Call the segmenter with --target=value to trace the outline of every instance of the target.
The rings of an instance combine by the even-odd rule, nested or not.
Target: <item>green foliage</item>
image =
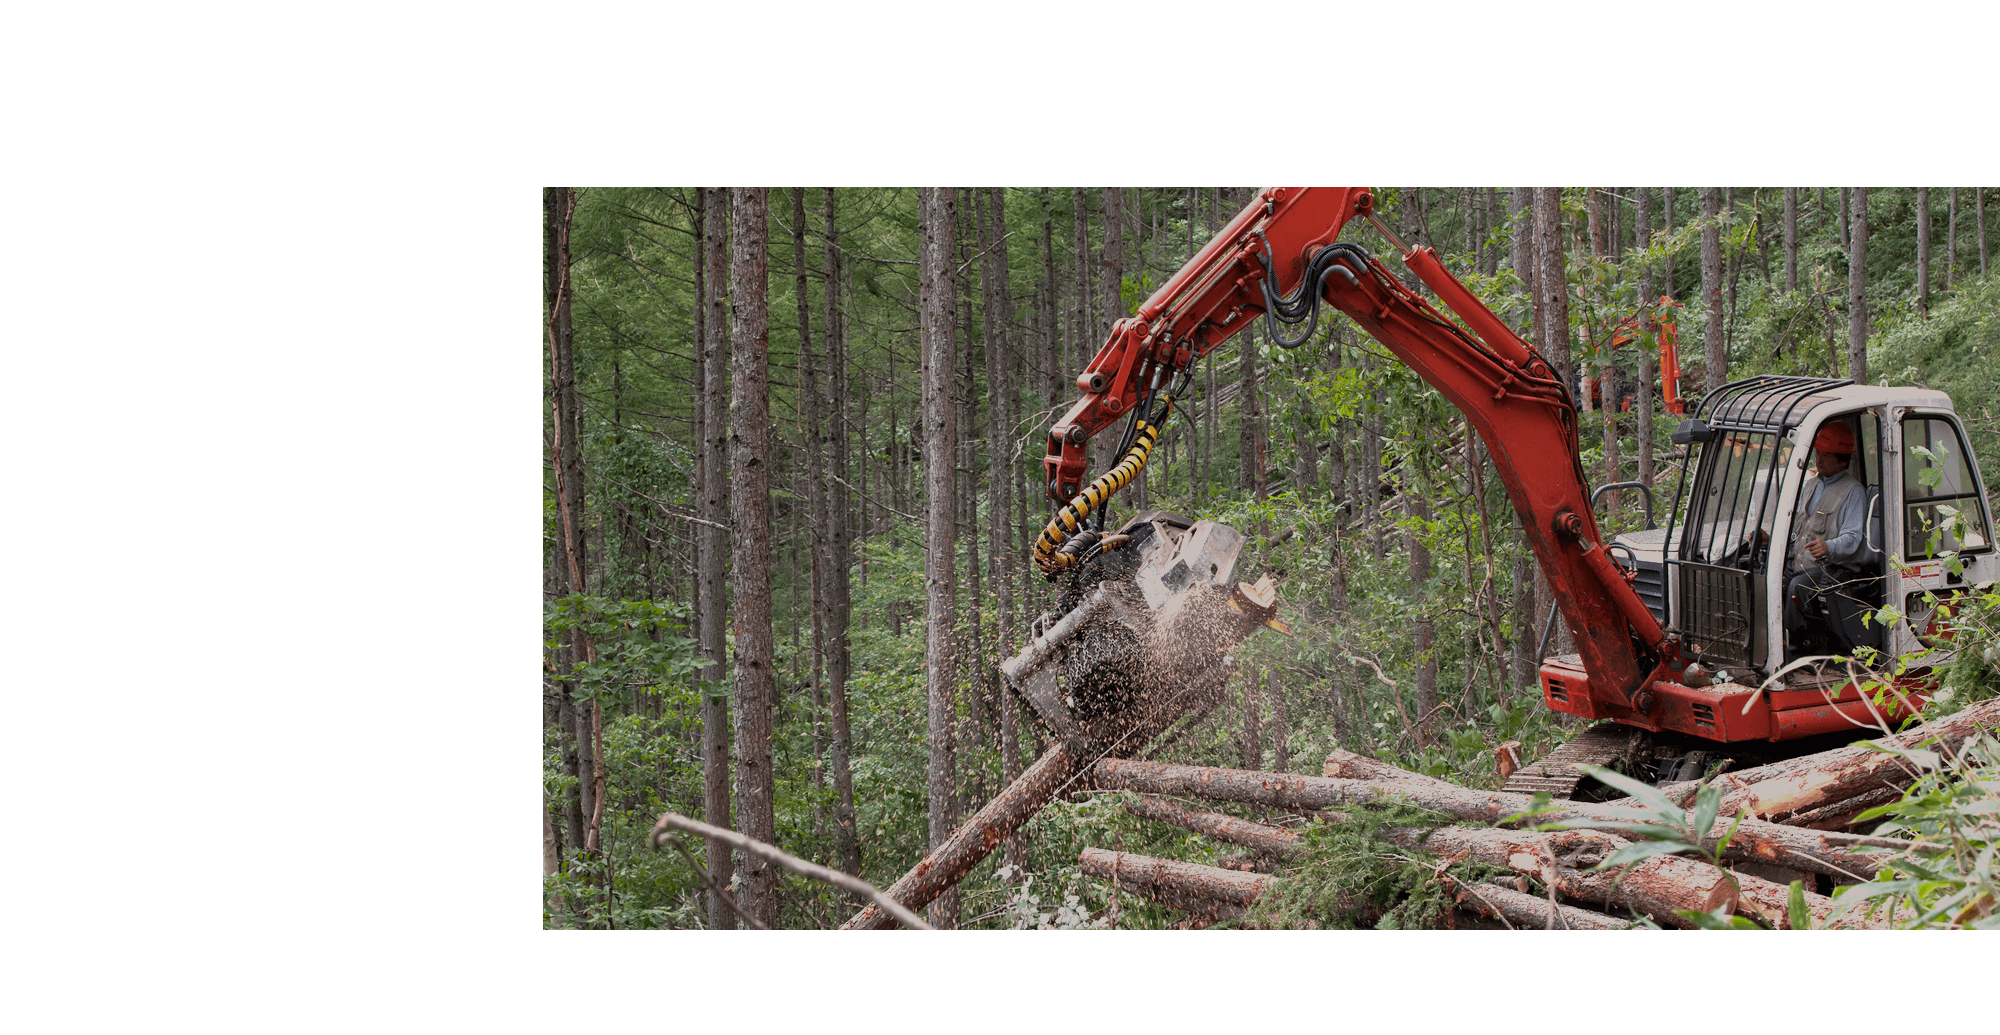
[[[1887,913],[1899,928],[2000,929],[2000,868],[1996,868],[1996,850],[2000,850],[2000,741],[1987,733],[1969,740],[1958,753],[1943,757],[1929,750],[1876,745],[1925,771],[1899,800],[1864,812],[1858,821],[1883,819],[1874,832],[1880,836],[1907,835],[1927,845],[1893,855],[1870,883],[1836,889],[1836,900],[1871,915]]]
[[[1691,811],[1681,808],[1652,786],[1600,766],[1579,766],[1595,779],[1625,793],[1643,806],[1644,820],[1605,822],[1591,821],[1590,827],[1627,830],[1645,840],[1631,843],[1600,862],[1599,870],[1625,866],[1661,854],[1693,853],[1720,868],[1720,860],[1745,815],[1739,814],[1724,835],[1712,846],[1704,845],[1718,818],[1722,787],[1713,783],[1700,786]],[[1561,822],[1550,825],[1556,828],[1584,826],[1575,822]]]
[[[1462,822],[1400,801],[1375,808],[1358,810],[1343,822],[1310,824],[1301,830],[1302,853],[1287,868],[1282,878],[1272,880],[1242,921],[1245,926],[1276,928],[1314,927],[1340,929],[1435,929],[1447,926],[1454,907],[1451,894],[1439,877],[1445,868],[1428,853],[1391,847],[1380,835],[1385,828],[1433,829]],[[1468,859],[1450,864],[1452,876],[1467,882],[1482,880],[1502,872]]]
[[[551,601],[545,614],[546,648],[552,651],[564,645],[571,634],[580,633],[590,638],[594,660],[578,660],[564,676],[575,681],[575,698],[585,702],[657,689],[666,684],[691,677],[697,665],[693,640],[679,633],[687,611],[686,605],[652,600],[608,600],[592,595],[575,594]]]

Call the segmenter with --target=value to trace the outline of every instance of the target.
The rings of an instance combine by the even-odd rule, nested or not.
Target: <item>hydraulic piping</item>
[[[1126,486],[1146,464],[1164,423],[1173,410],[1174,394],[1170,391],[1161,396],[1161,405],[1153,421],[1136,418],[1136,433],[1133,443],[1119,464],[1096,479],[1074,498],[1054,512],[1035,544],[1033,558],[1039,570],[1052,579],[1077,565],[1084,550],[1098,541],[1097,535],[1076,535],[1086,519],[1115,493]]]

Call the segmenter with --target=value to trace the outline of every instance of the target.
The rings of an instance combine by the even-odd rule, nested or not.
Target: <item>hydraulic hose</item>
[[[1056,510],[1035,543],[1033,557],[1038,569],[1052,579],[1075,566],[1080,552],[1065,549],[1091,513],[1106,503],[1112,495],[1126,486],[1146,464],[1160,434],[1160,429],[1172,410],[1173,394],[1162,395],[1162,405],[1155,421],[1137,420],[1136,435],[1130,448],[1118,464],[1098,477],[1068,503]]]
[[[1355,272],[1367,272],[1370,256],[1360,246],[1345,242],[1337,242],[1317,250],[1308,260],[1305,276],[1296,295],[1290,299],[1279,296],[1275,288],[1276,279],[1270,254],[1271,246],[1266,238],[1264,252],[1256,256],[1266,273],[1262,281],[1262,289],[1266,302],[1266,315],[1270,336],[1276,344],[1289,349],[1304,343],[1316,332],[1320,300],[1329,277],[1338,272],[1351,283],[1356,283]],[[1290,337],[1279,331],[1279,321],[1289,324],[1306,323],[1305,331],[1296,337]]]

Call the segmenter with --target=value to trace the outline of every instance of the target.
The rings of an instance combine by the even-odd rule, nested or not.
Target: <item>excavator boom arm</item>
[[[1663,632],[1651,612],[1606,552],[1592,512],[1589,487],[1578,455],[1577,409],[1569,391],[1544,359],[1444,269],[1431,248],[1403,248],[1403,261],[1462,322],[1461,327],[1360,248],[1337,241],[1349,218],[1372,217],[1372,195],[1364,188],[1277,188],[1266,188],[1130,318],[1122,319],[1077,381],[1083,396],[1052,428],[1044,462],[1049,492],[1073,517],[1083,511],[1086,442],[1255,319],[1270,312],[1290,322],[1307,321],[1322,301],[1345,313],[1466,414],[1486,444],[1575,639],[1594,692],[1633,701],[1658,669]]]

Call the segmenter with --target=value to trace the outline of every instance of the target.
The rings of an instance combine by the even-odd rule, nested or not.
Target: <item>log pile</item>
[[[1743,916],[1766,928],[1787,929],[1800,902],[1813,927],[1876,927],[1885,922],[1845,912],[1815,886],[1866,882],[1893,853],[1929,850],[1920,842],[1873,837],[1851,825],[1859,812],[1896,797],[1920,772],[1908,756],[1860,744],[1719,776],[1723,806],[1707,830],[1695,831],[1697,782],[1667,785],[1662,793],[1684,812],[1661,817],[1631,798],[1598,803],[1558,800],[1528,821],[1513,819],[1535,807],[1529,796],[1463,787],[1341,750],[1327,757],[1321,777],[1105,758],[1088,766],[1095,787],[1140,792],[1126,811],[1250,850],[1258,873],[1086,848],[1080,860],[1085,875],[1189,913],[1180,926],[1197,927],[1254,914],[1254,905],[1279,877],[1266,875],[1300,859],[1303,848],[1296,824],[1350,822],[1356,813],[1403,801],[1458,822],[1431,829],[1384,827],[1375,833],[1386,849],[1426,854],[1463,919],[1491,918],[1516,929],[1616,929],[1645,916],[1664,927],[1693,927],[1685,911]],[[1908,751],[1953,750],[1976,730],[2000,727],[2000,700],[1992,700],[1902,733],[1894,744]],[[1719,846],[1723,869],[1691,854],[1656,854],[1613,869],[1598,864],[1645,834],[1629,829],[1634,820],[1676,823],[1711,853]],[[1187,807],[1169,798],[1259,806],[1283,826]],[[1513,873],[1513,885],[1455,877],[1450,867],[1467,861]],[[1788,879],[1800,877],[1804,893],[1795,900]],[[1560,822],[1563,830],[1533,829]]]

